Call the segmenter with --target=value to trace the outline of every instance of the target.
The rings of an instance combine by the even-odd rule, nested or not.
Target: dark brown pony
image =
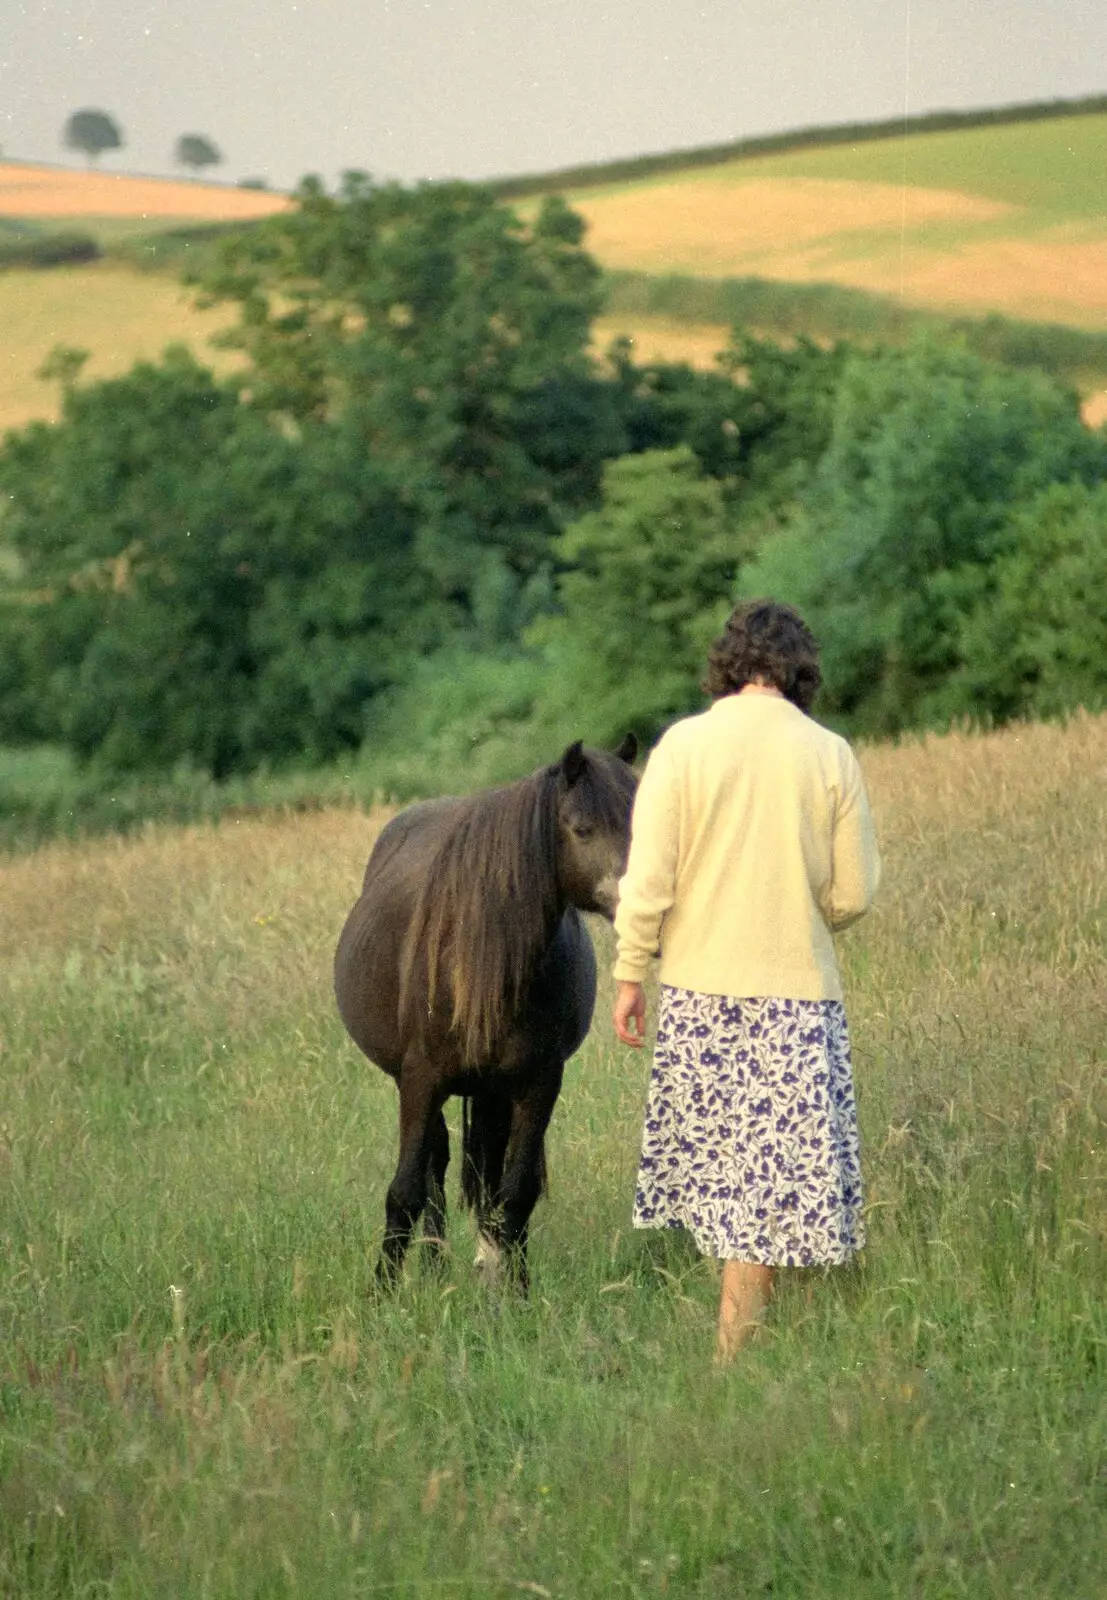
[[[590,1026],[596,991],[596,960],[580,911],[614,915],[618,880],[625,862],[635,779],[629,766],[637,747],[629,735],[614,755],[572,744],[561,760],[510,786],[410,806],[385,826],[370,856],[360,897],[349,914],[335,954],[335,991],[342,1020],[358,1047],[398,1083],[401,1151],[386,1201],[385,1235],[376,1273],[382,1283],[394,1281],[422,1213],[425,1239],[440,1253],[445,1239],[445,1176],[450,1154],[443,1104],[452,1094],[464,1095],[461,1199],[478,1212],[478,1264],[494,1272],[504,1251],[512,1275],[525,1289],[527,1224],[545,1179],[544,1139],[567,1059],[580,1046]]]

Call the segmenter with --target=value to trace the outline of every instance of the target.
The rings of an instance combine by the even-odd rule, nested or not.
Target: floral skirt
[[[841,1263],[864,1244],[859,1142],[846,1019],[841,1002],[766,998],[734,999],[663,985],[655,1056],[648,1100],[633,1220],[636,1228],[685,1227],[705,1255],[771,1265],[803,1266]]]

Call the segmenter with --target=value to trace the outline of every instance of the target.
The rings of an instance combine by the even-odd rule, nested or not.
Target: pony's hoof
[[[482,1232],[478,1237],[478,1243],[474,1261],[474,1265],[484,1283],[489,1287],[497,1287],[502,1283],[504,1276],[504,1259],[502,1249],[498,1242]]]

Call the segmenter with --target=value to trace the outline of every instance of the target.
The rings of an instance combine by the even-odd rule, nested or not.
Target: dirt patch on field
[[[289,208],[293,203],[284,195],[201,182],[152,179],[97,171],[83,172],[2,162],[0,166],[0,215],[31,219],[97,217],[222,220],[233,221],[263,217]]]
[[[588,224],[587,246],[608,266],[654,271],[683,270],[712,275],[740,274],[765,255],[833,240],[835,236],[872,229],[915,228],[934,223],[995,221],[1015,208],[964,193],[873,183],[796,178],[785,180],[758,179],[743,183],[706,180],[658,184],[600,197],[573,199]]]

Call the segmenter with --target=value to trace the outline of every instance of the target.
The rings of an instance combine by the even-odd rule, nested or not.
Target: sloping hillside
[[[286,195],[208,182],[153,178],[102,171],[78,171],[58,167],[0,161],[0,217],[88,223],[92,219],[135,219],[156,223],[167,221],[233,221],[259,218],[287,208],[291,203]]]
[[[1106,114],[937,133],[763,156],[567,194],[588,221],[590,247],[607,267],[702,276],[756,276],[792,282],[829,282],[902,297],[907,304],[982,314],[990,312],[1092,328],[1107,328],[1107,121]]]

